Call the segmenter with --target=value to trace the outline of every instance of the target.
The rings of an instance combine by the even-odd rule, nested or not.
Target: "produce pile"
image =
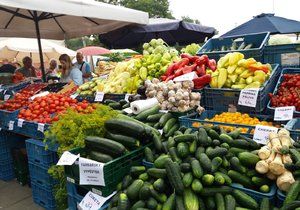
[[[98,89],[104,88],[103,87],[104,83],[102,78],[93,78],[91,81],[87,82],[80,86],[79,87],[76,92],[77,93],[82,96],[94,95]]]
[[[117,63],[116,62],[100,61],[96,64],[98,65],[95,67],[94,73],[98,76],[108,75],[115,67]]]
[[[205,49],[205,52],[203,53],[212,52],[224,51],[239,50],[246,50],[250,49],[254,47],[252,43],[239,42],[234,40],[231,45],[224,45],[220,47],[212,49]]]
[[[67,83],[51,83],[53,84],[48,84],[44,89],[43,87],[42,91],[46,91],[54,93],[57,93],[63,89],[65,85],[66,87]]]
[[[196,55],[196,54],[199,50],[200,49],[200,45],[195,43],[191,43],[193,44],[188,45],[184,48],[181,49],[182,54],[183,53],[186,53],[192,55]]]
[[[38,84],[31,84],[26,87],[14,95],[14,98],[8,100],[2,104],[0,104],[0,109],[2,110],[11,111],[15,111],[19,109],[28,105],[29,103],[29,98],[36,94],[37,93],[43,88],[47,86],[46,84],[40,84],[36,83]]]
[[[16,84],[24,80],[25,80],[25,78],[22,73],[17,72],[13,74],[12,78],[12,82],[15,84]]]
[[[280,85],[275,96],[271,93],[269,93],[271,106],[274,107],[295,106],[296,110],[296,111],[300,111],[300,74],[283,74],[283,80]]]
[[[270,64],[263,64],[259,62],[252,58],[244,59],[244,54],[237,52],[232,53],[228,53],[223,57],[221,57],[217,64],[217,71],[206,71],[211,75],[212,79],[210,83],[210,87],[215,88],[224,88],[241,89],[256,88],[260,88],[265,82],[269,78],[272,68]]]

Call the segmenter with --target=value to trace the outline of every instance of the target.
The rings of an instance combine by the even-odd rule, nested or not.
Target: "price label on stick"
[[[68,151],[65,151],[62,155],[57,164],[58,165],[72,165],[76,160],[76,159],[80,157],[80,154],[76,155],[73,154]]]
[[[278,132],[278,128],[274,127],[259,125],[258,124],[255,128],[253,139],[255,141],[261,144],[267,144],[269,138],[269,134],[272,133],[276,133]]]
[[[4,97],[4,101],[7,101],[10,97],[12,95],[5,94]]]
[[[14,121],[9,121],[8,128],[8,130],[13,130],[14,128]]]
[[[38,123],[38,127],[37,130],[41,132],[44,132],[44,124],[42,123]]]
[[[293,119],[293,114],[295,110],[295,107],[293,106],[287,106],[285,107],[277,107],[275,108],[274,117],[274,121],[287,121]]]
[[[24,120],[22,119],[18,119],[17,127],[18,125],[18,127],[22,127],[23,125]]]
[[[94,193],[90,191],[85,195],[85,196],[81,202],[79,203],[79,207],[83,210],[97,210],[101,208],[105,202],[109,199],[114,195],[117,193],[115,192],[114,192],[110,195],[106,197],[103,197]]]
[[[96,95],[94,101],[97,102],[102,102],[104,98],[104,93],[102,92],[96,92]]]
[[[73,100],[74,99],[80,94],[76,93],[70,96]]]
[[[104,163],[102,163],[88,159],[84,158],[79,158],[79,165],[80,181],[80,185],[92,185],[105,186],[104,174],[103,171]]]
[[[238,105],[250,107],[256,107],[257,100],[259,89],[245,89],[241,90],[238,102]]]

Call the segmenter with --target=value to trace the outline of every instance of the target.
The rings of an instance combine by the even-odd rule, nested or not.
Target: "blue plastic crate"
[[[38,123],[34,122],[26,121],[23,122],[22,127],[18,127],[17,124],[17,119],[14,128],[14,132],[30,138],[37,139],[44,139],[44,132],[39,131],[38,128]],[[44,131],[46,131],[50,128],[50,124],[44,124]]]
[[[272,93],[275,87],[278,78],[280,74],[280,69],[278,64],[272,64],[272,72],[269,78],[259,90],[256,107],[255,108],[243,106],[238,105],[239,96],[241,91],[233,89],[227,88],[215,88],[205,87],[204,92],[205,108],[209,110],[222,111],[228,111],[230,105],[236,106],[238,111],[242,112],[251,113],[255,113],[260,114],[265,110],[268,103],[269,99],[268,93]]]
[[[291,138],[296,141],[300,141],[300,118],[295,118],[291,120],[285,125],[285,127],[290,133]]]
[[[264,63],[277,63],[281,65],[283,67],[300,67],[300,44],[286,44],[282,45],[268,45],[265,47],[263,55],[264,59],[263,58]],[[292,57],[289,59],[284,59],[287,57]]]
[[[204,54],[208,55],[209,58],[214,59],[218,61],[221,57],[230,52],[240,52],[244,54],[246,59],[247,58],[253,58],[259,61],[262,61],[263,57],[263,51],[268,40],[270,35],[268,31],[263,33],[257,33],[249,34],[234,36],[222,37],[216,38],[212,38],[205,43],[197,53],[198,55],[202,55]],[[247,44],[253,44],[252,48],[247,50],[221,50],[222,46],[225,46],[227,48],[231,47],[234,40],[238,40],[235,42],[239,45],[238,46],[243,42]]]
[[[18,115],[20,110],[12,111],[12,112],[4,110],[0,110],[0,117],[1,121],[0,122],[0,126],[4,129],[8,129],[8,125],[10,121],[16,121]]]
[[[110,99],[108,100],[113,100],[117,102],[123,99],[125,99],[125,95],[127,94],[113,94],[107,93],[109,94],[104,94],[104,97],[102,102],[100,103],[105,102],[103,101]],[[80,96],[80,95],[76,97],[77,100],[81,102],[81,101],[85,100],[91,103],[95,103],[95,97],[94,95]]]
[[[78,185],[71,183],[67,181],[67,185],[68,201],[68,206],[69,210],[77,210],[77,207],[78,205],[84,197],[89,191],[84,188],[83,188]],[[109,200],[105,202],[101,208],[98,210],[103,210],[107,208],[109,204],[110,200],[109,198]]]
[[[54,179],[49,175],[48,170],[50,168],[46,168],[38,165],[38,164],[31,162],[28,163],[30,175],[31,180],[43,186],[46,186],[50,188],[57,183],[58,183],[58,181]]]
[[[149,162],[144,159],[142,161],[142,165],[146,167],[147,168],[153,168],[154,167],[154,163]]]
[[[49,147],[48,150],[45,150],[45,148],[46,144],[43,142],[39,140],[32,139],[28,139],[27,141],[26,139],[26,148],[28,156],[28,160],[33,163],[35,163],[41,166],[43,166],[47,168],[54,164],[56,164],[58,160],[58,156],[56,152],[57,147]]]
[[[274,92],[273,90],[273,95],[276,95],[281,83],[282,83],[283,79],[284,79],[283,76],[285,74],[300,74],[300,68],[284,68],[282,71],[280,76],[275,87]],[[272,114],[274,114],[275,110],[275,107],[272,107],[271,104],[270,99],[267,105],[267,111]],[[294,111],[294,117],[300,117],[300,111]]]
[[[55,210],[56,208],[55,198],[54,196],[53,189],[40,185],[39,184],[34,182],[31,179],[31,183],[32,193],[33,199],[35,203],[41,206],[47,210]]]
[[[270,188],[270,192],[266,193],[264,193],[257,191],[251,189],[245,188],[241,185],[236,183],[234,183],[230,185],[232,188],[237,189],[242,191],[250,196],[258,202],[259,202],[264,198],[268,198],[271,203],[275,203],[275,197],[277,189],[277,188],[276,184],[273,184]]]
[[[276,198],[277,198],[277,202],[276,203],[277,207],[281,207],[286,197],[286,196],[281,190],[277,189]]]
[[[0,180],[7,181],[14,179],[15,177],[14,167],[13,162],[12,160],[7,160],[5,161],[0,161]]]

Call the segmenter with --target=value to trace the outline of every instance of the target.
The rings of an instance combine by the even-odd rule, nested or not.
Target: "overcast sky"
[[[197,19],[204,25],[211,26],[215,27],[220,33],[221,35],[235,27],[247,21],[252,18],[252,17],[262,13],[275,13],[275,15],[283,17],[300,21],[300,0],[169,0],[170,4],[170,8],[172,12],[176,19],[180,19],[183,16],[188,16],[192,18]]]

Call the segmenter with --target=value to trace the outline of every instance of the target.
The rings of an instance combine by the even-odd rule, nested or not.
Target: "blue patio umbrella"
[[[269,34],[284,34],[299,33],[300,31],[300,22],[295,20],[287,19],[282,17],[274,16],[274,14],[267,14],[263,13],[259,15],[235,28],[222,35],[222,37],[229,36],[239,35],[252,33],[269,32],[271,33]]]
[[[130,48],[137,47],[142,44],[149,41],[154,38],[161,38],[170,45],[178,44],[183,45],[193,43],[201,43],[215,35],[216,29],[212,27],[205,26],[198,24],[189,23],[184,21],[178,20],[174,20],[159,18],[157,19],[149,19],[149,24],[144,26],[140,25],[136,26],[127,26],[104,34],[100,34],[99,37],[100,41],[111,48]]]

